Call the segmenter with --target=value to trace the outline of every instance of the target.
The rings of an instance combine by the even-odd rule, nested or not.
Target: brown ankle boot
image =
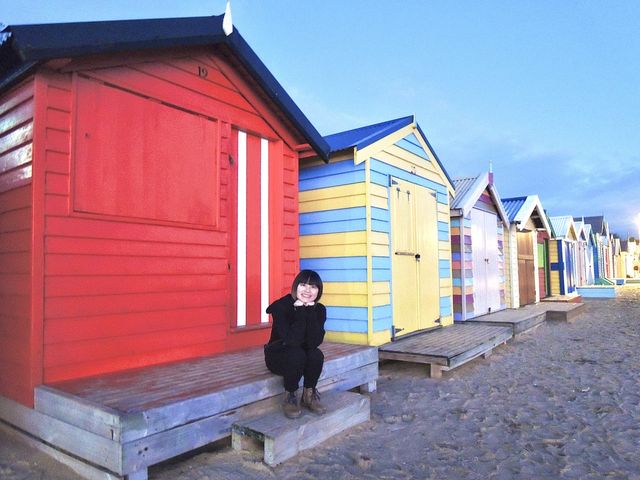
[[[304,388],[301,402],[303,406],[307,408],[312,412],[321,415],[326,412],[326,408],[322,405],[320,401],[320,397],[319,393],[316,388]]]
[[[292,419],[300,417],[302,412],[296,396],[296,392],[285,392],[285,395],[283,405],[283,411],[285,416]]]

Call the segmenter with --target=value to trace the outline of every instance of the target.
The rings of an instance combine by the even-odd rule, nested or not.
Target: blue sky
[[[362,0],[231,0],[234,24],[322,135],[414,114],[451,177],[474,175],[487,170],[492,161],[497,189],[503,197],[538,194],[550,215],[605,215],[614,233],[638,235],[635,219],[640,212],[640,37],[640,2],[616,0],[444,1],[413,0],[393,1]],[[155,1],[0,0],[0,22],[11,24],[211,15],[224,13],[225,0],[193,1]]]

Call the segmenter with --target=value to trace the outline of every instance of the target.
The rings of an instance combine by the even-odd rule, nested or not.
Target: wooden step
[[[370,416],[370,401],[368,396],[350,392],[331,391],[322,394],[322,404],[328,409],[324,415],[316,415],[303,408],[303,414],[298,419],[287,419],[280,408],[262,416],[237,422],[232,425],[232,445],[235,450],[243,450],[259,448],[264,448],[264,462],[269,465],[276,465],[294,456],[300,451],[310,448],[351,427],[369,420]]]

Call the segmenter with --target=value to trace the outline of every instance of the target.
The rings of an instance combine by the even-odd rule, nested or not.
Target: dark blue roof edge
[[[454,183],[440,160],[437,154],[431,145],[418,123],[416,123],[416,127],[425,141],[430,150],[434,156],[438,164],[444,173],[450,184],[452,189],[455,191]]]
[[[239,58],[243,64],[259,81],[269,97],[278,105],[285,110],[293,114],[291,120],[307,139],[312,148],[318,153],[324,161],[328,161],[330,153],[330,148],[328,144],[273,75],[249,45],[234,27],[234,31],[231,35],[227,37],[227,41],[238,54],[239,52]]]
[[[250,72],[267,95],[277,106],[287,113],[291,122],[323,160],[328,161],[330,148],[328,144],[244,39],[234,25],[234,32],[227,36],[212,29],[211,35],[194,35],[190,37],[145,38],[118,43],[108,42],[104,44],[73,48],[43,48],[39,50],[30,50],[28,56],[21,52],[22,62],[4,76],[0,81],[0,89],[6,89],[23,79],[34,68],[44,60],[68,56],[115,53],[120,51],[164,48],[172,46],[188,46],[226,44],[237,55],[240,62]],[[166,22],[177,19],[148,19],[146,20],[130,20],[99,22],[79,22],[75,25],[81,24],[128,23],[133,26],[137,22]],[[186,17],[185,20],[199,20],[203,22],[212,22],[221,30],[223,15],[207,17]],[[46,24],[51,28],[65,24]],[[11,26],[7,26],[3,31],[11,31]]]
[[[362,149],[368,146],[385,137],[394,131],[404,127],[414,122],[414,118],[412,114],[411,116],[403,117],[390,121],[388,125],[384,128],[372,135],[364,139],[364,140],[355,146],[359,149]]]
[[[387,121],[377,123],[330,134],[323,137],[328,142],[330,149],[330,153],[332,154],[354,148],[362,149],[370,145],[383,138],[392,132],[407,125],[411,124],[414,120],[413,116],[406,116]],[[335,137],[342,137],[362,131],[372,129],[379,126],[381,128],[363,138],[360,138],[345,145],[341,145],[338,147],[331,147],[332,141],[328,139]]]

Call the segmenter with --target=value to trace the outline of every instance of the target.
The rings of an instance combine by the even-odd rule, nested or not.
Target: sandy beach
[[[546,323],[498,348],[488,359],[477,359],[445,375],[439,380],[426,378],[424,366],[389,361],[381,365],[377,392],[372,395],[372,419],[275,468],[264,465],[256,453],[235,453],[226,441],[212,445],[196,453],[150,468],[149,475],[152,480],[263,479],[549,479],[640,479],[640,297],[640,286],[619,288],[617,298],[608,300],[586,300],[583,312],[574,323]],[[45,455],[0,432],[0,478],[8,480],[43,479],[76,479],[80,477]]]

